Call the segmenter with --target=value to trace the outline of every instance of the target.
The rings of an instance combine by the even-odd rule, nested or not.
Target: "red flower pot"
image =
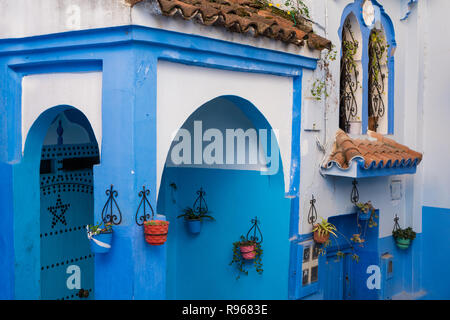
[[[240,251],[242,256],[245,260],[249,260],[254,259],[256,255],[255,246],[256,245],[251,245],[247,246],[240,246]]]
[[[165,243],[167,239],[167,238],[169,223],[168,221],[158,220],[145,221],[144,226],[145,239],[149,244],[154,245],[161,245]]]
[[[320,235],[318,231],[315,231],[313,236],[316,243],[321,244],[325,243],[329,240],[330,234],[328,233]]]

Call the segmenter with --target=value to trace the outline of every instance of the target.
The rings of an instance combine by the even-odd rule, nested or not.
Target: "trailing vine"
[[[331,50],[326,50],[326,52],[318,62],[318,69],[324,71],[324,75],[322,79],[316,79],[313,83],[310,91],[313,98],[319,101],[324,97],[326,98],[329,97],[328,88],[328,84],[332,79],[332,75],[329,69],[330,62],[336,60],[337,52],[334,45],[332,45]]]
[[[239,279],[242,274],[248,275],[248,271],[245,267],[247,259],[246,261],[241,254],[240,247],[243,246],[254,246],[255,257],[251,263],[252,263],[256,270],[257,274],[262,274],[263,270],[262,266],[263,266],[261,258],[263,253],[263,250],[260,244],[254,241],[248,240],[243,236],[241,234],[240,241],[233,242],[233,257],[230,265],[236,264],[239,271],[239,273],[236,279]]]

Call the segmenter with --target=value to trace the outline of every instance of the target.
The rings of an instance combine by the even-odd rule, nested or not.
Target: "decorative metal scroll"
[[[310,201],[311,206],[310,207],[308,215],[308,223],[312,225],[317,221],[317,211],[315,207],[315,204],[316,200],[312,194],[312,198]]]
[[[145,222],[151,218],[153,220],[154,215],[154,211],[148,199],[148,197],[150,194],[150,190],[146,189],[144,185],[143,188],[139,193],[138,195],[141,199],[142,198],[137,209],[135,218],[137,226],[142,226]],[[143,211],[141,215],[139,215],[139,212],[141,208],[142,205],[143,207]],[[151,213],[151,215],[147,212],[148,208],[150,209]]]
[[[202,215],[207,213],[208,211],[208,207],[204,198],[204,197],[206,194],[206,192],[201,188],[196,192],[198,196],[195,201],[193,205],[194,214],[195,213],[198,215]]]
[[[368,103],[369,107],[368,113],[369,119],[369,130],[377,131],[379,119],[385,115],[385,106],[383,97],[385,94],[385,86],[384,84],[386,76],[382,71],[381,61],[387,49],[387,47],[382,37],[382,31],[378,30],[373,30],[370,35],[369,44],[369,99]]]
[[[263,236],[261,231],[258,225],[260,222],[257,218],[256,216],[254,219],[251,219],[252,226],[247,233],[246,237],[247,241],[253,241],[259,244],[262,243],[263,239]],[[253,231],[253,235],[249,236]],[[258,237],[257,233],[258,231],[259,235]]]
[[[356,205],[358,203],[359,199],[359,192],[357,188],[357,182],[355,178],[352,182],[353,188],[352,186],[351,197],[351,202]]]
[[[340,128],[347,132],[349,132],[351,120],[356,119],[358,111],[358,107],[356,99],[356,94],[359,84],[358,78],[359,74],[356,64],[353,58],[355,55],[359,44],[357,40],[356,40],[352,31],[350,21],[347,19],[343,26],[342,37],[342,55],[341,59],[340,82]]]
[[[101,216],[102,220],[105,224],[108,223],[118,225],[121,223],[122,219],[122,215],[119,207],[115,199],[118,195],[118,193],[115,189],[114,191],[112,183],[109,190],[108,188],[105,192],[108,198],[102,210]],[[117,213],[114,213],[113,206],[115,206]]]

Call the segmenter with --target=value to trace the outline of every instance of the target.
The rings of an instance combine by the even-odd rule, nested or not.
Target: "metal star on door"
[[[59,194],[55,206],[52,206],[48,207],[48,211],[53,215],[52,222],[52,228],[55,226],[58,221],[62,223],[63,225],[67,225],[66,220],[64,215],[70,206],[70,204],[62,204],[62,203],[61,199]]]

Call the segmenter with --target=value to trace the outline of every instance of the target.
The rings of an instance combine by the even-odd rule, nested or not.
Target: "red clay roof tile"
[[[159,4],[162,15],[169,16],[174,16],[178,15],[187,20],[195,19],[195,21],[205,25],[222,25],[231,32],[246,33],[250,33],[255,36],[263,36],[300,46],[303,46],[306,41],[310,49],[316,50],[331,49],[331,41],[313,33],[312,27],[310,22],[302,17],[297,17],[296,25],[293,20],[281,15],[282,11],[276,8],[270,8],[263,5],[259,0],[155,0]],[[145,0],[125,0],[132,6]]]
[[[407,167],[417,165],[422,159],[422,154],[410,149],[406,146],[400,144],[395,141],[380,134],[369,130],[368,135],[376,140],[372,141],[367,139],[351,139],[343,130],[339,129],[336,133],[336,140],[330,153],[322,167],[326,169],[336,165],[342,169],[347,169],[355,158],[363,160],[365,169],[378,168],[382,168]]]

